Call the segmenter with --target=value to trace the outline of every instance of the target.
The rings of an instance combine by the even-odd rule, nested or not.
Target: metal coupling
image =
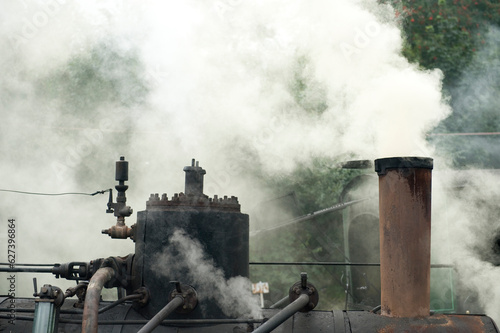
[[[317,305],[319,301],[319,295],[316,288],[312,284],[307,281],[307,273],[303,272],[301,274],[301,281],[296,282],[289,290],[289,302],[291,303],[298,299],[303,293],[309,296],[309,302],[306,306],[299,310],[301,312],[308,312],[314,309]]]
[[[64,293],[59,287],[53,286],[49,284],[45,284],[40,290],[38,293],[34,293],[34,297],[38,297],[40,298],[34,301],[39,302],[52,302],[57,307],[59,307],[64,303],[65,297]]]
[[[102,230],[102,234],[108,234],[111,238],[116,239],[124,239],[129,238],[133,239],[133,227],[129,227],[125,225],[119,225],[118,223],[115,225],[110,227],[110,228]]]
[[[186,284],[182,284],[177,281],[173,281],[175,284],[175,288],[170,293],[170,300],[172,300],[176,297],[181,296],[183,300],[183,304],[174,310],[178,313],[186,314],[189,313],[195,309],[198,303],[197,294],[195,289],[191,286]]]

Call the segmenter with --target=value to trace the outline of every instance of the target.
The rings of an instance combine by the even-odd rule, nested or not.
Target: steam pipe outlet
[[[148,333],[153,331],[156,327],[160,325],[163,320],[170,314],[174,311],[181,313],[189,313],[196,307],[197,303],[197,296],[196,292],[192,286],[186,285],[181,285],[178,281],[173,281],[175,284],[175,289],[171,291],[170,300],[165,307],[164,307],[144,326],[137,333]]]
[[[266,333],[270,332],[298,312],[307,312],[313,309],[317,305],[319,298],[316,288],[311,284],[307,282],[307,273],[303,272],[301,274],[301,281],[296,282],[289,290],[289,298],[290,304],[284,308],[277,314],[270,319],[255,330],[254,333]]]
[[[82,333],[98,333],[98,314],[100,297],[103,286],[115,276],[115,272],[113,268],[109,267],[101,267],[95,273],[90,280],[87,290],[85,300],[83,316],[82,321]]]
[[[297,299],[287,306],[277,314],[270,319],[255,330],[254,333],[266,333],[270,332],[287,320],[289,318],[309,304],[309,295],[306,293],[302,293]]]
[[[181,295],[177,295],[159,312],[144,326],[137,333],[148,333],[153,331],[156,327],[160,325],[163,320],[171,313],[176,309],[183,304],[184,300]]]

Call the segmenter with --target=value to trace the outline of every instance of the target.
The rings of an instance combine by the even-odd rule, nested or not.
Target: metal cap
[[[375,166],[375,170],[379,176],[385,175],[388,169],[412,168],[416,168],[433,169],[433,158],[415,157],[392,157],[390,158],[386,158],[378,159],[374,161]]]

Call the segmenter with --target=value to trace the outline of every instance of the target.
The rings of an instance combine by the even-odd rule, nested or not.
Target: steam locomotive
[[[56,286],[46,284],[39,288],[36,284],[34,298],[18,298],[5,295],[0,297],[0,331],[19,332],[172,332],[335,332],[499,332],[491,317],[474,314],[446,314],[431,306],[430,221],[430,203],[432,159],[411,157],[386,158],[374,161],[379,183],[379,217],[373,214],[373,202],[358,200],[356,190],[365,184],[365,175],[353,180],[343,193],[343,202],[357,203],[344,210],[344,228],[346,236],[345,250],[351,260],[343,263],[349,272],[350,286],[345,289],[351,304],[365,305],[369,309],[351,310],[315,310],[320,300],[319,292],[306,272],[298,272],[296,282],[290,286],[287,297],[262,310],[249,293],[249,216],[241,212],[237,196],[209,197],[203,193],[205,170],[194,160],[185,169],[185,191],[172,196],[153,194],[146,203],[146,210],[137,213],[137,224],[126,226],[125,218],[133,214],[127,203],[128,162],[122,157],[116,163],[116,202],[110,192],[108,211],[116,216],[116,224],[102,232],[113,238],[123,239],[130,238],[135,242],[135,252],[126,256],[114,256],[83,262],[72,262],[46,267],[17,265],[0,267],[1,272],[44,272],[53,274],[57,277],[77,281],[74,286],[64,291]],[[368,242],[355,237],[374,226],[381,239]],[[117,288],[118,299],[113,302],[101,300],[102,288]],[[355,268],[356,257],[374,265],[363,265],[362,271]],[[363,246],[354,246],[356,241],[364,242]]]

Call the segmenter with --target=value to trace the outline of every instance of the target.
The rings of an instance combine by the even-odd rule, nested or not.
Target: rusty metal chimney
[[[375,170],[379,176],[380,251],[381,277],[381,315],[396,317],[426,317],[430,315],[430,254],[431,232],[431,174],[433,166],[432,158],[408,157],[395,157],[375,160]]]

